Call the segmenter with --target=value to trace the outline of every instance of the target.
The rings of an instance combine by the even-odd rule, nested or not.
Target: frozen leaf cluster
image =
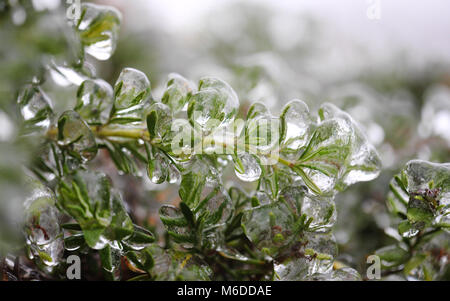
[[[394,234],[392,236],[398,240],[396,244],[385,247],[377,251],[383,266],[387,269],[402,266],[403,276],[409,279],[433,280],[438,279],[445,274],[447,264],[447,257],[450,208],[450,165],[434,163],[420,160],[413,160],[408,162],[403,170],[393,178],[390,184],[390,192],[387,198],[387,205],[397,229],[390,228],[385,232]]]

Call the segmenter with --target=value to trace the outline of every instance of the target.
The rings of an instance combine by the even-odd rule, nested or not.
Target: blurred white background
[[[379,56],[389,55],[393,49],[408,49],[408,54],[417,64],[430,59],[450,61],[450,0],[344,0],[228,0],[114,0],[113,3],[134,16],[129,22],[138,27],[154,24],[164,24],[163,28],[169,32],[187,34],[202,27],[205,16],[214,23],[215,14],[222,6],[237,3],[265,4],[273,11],[274,15],[296,15],[300,13],[311,16],[317,19],[329,29],[334,37],[332,42],[341,44],[348,40],[362,45]],[[295,24],[289,24],[289,19],[280,19],[280,23],[273,26],[282,25],[286,32],[295,36]],[[366,12],[379,4],[380,10],[380,18],[370,20]],[[233,29],[232,20],[230,20],[230,29]]]

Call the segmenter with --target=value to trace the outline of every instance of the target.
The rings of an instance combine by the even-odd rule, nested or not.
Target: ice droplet
[[[56,207],[56,198],[53,192],[35,179],[27,178],[28,197],[24,200],[25,214],[25,225],[24,229],[26,236],[26,241],[30,248],[31,253],[34,258],[39,258],[46,266],[56,266],[60,261],[64,251],[62,230],[60,226],[60,222],[62,217],[59,211]]]
[[[154,156],[149,162],[147,172],[148,170],[148,175],[152,183],[156,184],[160,184],[164,182],[167,178],[168,174],[168,163],[166,158],[159,152],[157,152]]]
[[[188,116],[192,124],[198,127],[203,131],[208,133],[220,126],[226,126],[233,120],[236,115],[239,108],[239,100],[235,92],[228,84],[221,80],[214,78],[201,78],[199,86],[199,91],[192,96],[189,102],[188,111]]]
[[[261,174],[261,167],[258,162],[256,158],[252,155],[244,152],[243,154],[238,154],[238,158],[239,162],[235,162],[235,173],[238,178],[243,181],[250,182],[256,181],[260,178]]]
[[[71,67],[66,64],[58,64],[52,60],[48,65],[50,75],[55,83],[60,86],[66,87],[72,85],[81,86],[82,82],[91,78],[95,77],[95,72],[94,67],[86,62],[84,62],[84,65]]]
[[[262,103],[258,102],[254,102],[250,107],[247,113],[247,120],[250,119],[252,119],[261,116],[266,116],[270,115],[270,113],[267,107]]]
[[[150,82],[146,75],[142,72],[138,70],[131,68],[124,68],[121,72],[116,82],[114,87],[115,99],[115,109],[120,110],[129,108],[133,106],[141,104],[144,101],[150,96]]]
[[[89,127],[76,111],[65,111],[60,117],[58,121],[58,140],[60,144],[71,149],[73,151],[78,154],[83,161],[88,161],[94,158],[97,153],[97,145],[95,139],[95,137]]]
[[[352,268],[348,267],[344,267],[337,270],[335,270],[329,273],[318,273],[308,276],[303,280],[310,281],[361,281],[362,279],[360,275],[357,271]]]
[[[80,38],[86,52],[99,60],[108,60],[114,52],[117,44],[119,29],[121,21],[121,13],[113,7],[93,4],[89,3],[83,3],[82,6],[81,18],[78,23],[77,28]]]
[[[148,124],[150,135],[152,139],[157,138],[162,139],[170,132],[172,124],[172,112],[168,106],[160,102],[156,102],[149,107],[147,116],[151,117],[153,124],[150,125]]]
[[[75,108],[74,108],[87,123],[91,125],[100,125],[105,123],[109,119],[110,113],[113,103],[113,89],[108,83],[100,79],[85,80],[80,86],[77,93],[77,103]]]
[[[335,119],[339,119],[346,123],[350,129],[350,142],[349,157],[346,159],[348,163],[346,163],[344,169],[345,171],[339,180],[340,188],[342,189],[352,184],[363,181],[369,181],[375,178],[379,175],[381,168],[381,160],[374,146],[368,142],[367,138],[362,131],[359,126],[350,115],[331,104],[326,103],[321,106],[319,113],[322,120]]]
[[[184,109],[191,96],[196,90],[194,83],[188,80],[182,76],[176,73],[170,73],[168,81],[166,85],[166,89],[161,99],[161,102],[167,105],[171,108],[174,113],[176,113]]]
[[[25,86],[18,96],[17,103],[18,103],[21,115],[24,121],[24,127],[27,132],[31,132],[35,131],[42,132],[47,131],[51,124],[53,119],[53,114],[52,103],[49,97],[44,93],[40,87],[32,84]]]
[[[168,175],[168,180],[170,184],[173,184],[179,182],[181,179],[181,175],[179,171],[174,165],[175,164],[169,164]]]
[[[295,151],[301,147],[305,146],[309,138],[311,129],[312,120],[310,115],[308,106],[302,101],[295,99],[286,104],[281,115],[281,119],[285,130],[284,147],[290,150]]]

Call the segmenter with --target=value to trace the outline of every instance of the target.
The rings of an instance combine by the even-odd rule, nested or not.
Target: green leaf
[[[126,238],[125,243],[129,246],[134,249],[142,249],[155,241],[155,238],[153,234],[149,231],[141,227],[135,225],[135,230],[131,236],[127,240]]]
[[[381,260],[381,264],[386,267],[392,267],[397,266],[404,263],[409,257],[409,253],[405,250],[396,245],[391,245],[378,250],[377,250],[375,254],[379,256]]]
[[[121,241],[131,236],[134,231],[134,227],[131,219],[125,209],[122,198],[118,192],[114,192],[112,195],[112,210],[113,214],[111,222],[106,229],[104,234],[106,238],[112,241]]]
[[[82,231],[82,230],[79,224],[73,223],[65,223],[67,224],[62,224],[61,227],[66,230],[81,231]]]
[[[77,235],[72,235],[64,239],[64,244],[66,249],[69,250],[74,250],[78,249],[85,244],[85,240],[83,234],[75,234]]]
[[[83,231],[84,238],[89,247],[96,249],[101,236],[105,229],[106,228],[102,226],[97,224],[98,225],[86,226],[85,225],[85,229]]]
[[[157,112],[154,109],[153,111],[149,111],[151,112],[147,115],[147,127],[151,138],[152,137],[156,137],[156,125],[158,118]]]
[[[152,256],[151,252],[149,248],[145,248],[145,249],[135,252],[137,251],[130,251],[126,253],[126,257],[139,269],[144,271],[148,273],[150,273],[154,265],[154,260]]]
[[[157,138],[162,139],[170,132],[172,123],[172,113],[169,107],[164,104],[160,103],[155,103],[150,106],[148,115],[146,119],[147,121],[147,127],[151,138],[153,139]]]
[[[413,223],[418,222],[423,222],[427,224],[431,222],[434,216],[434,213],[432,209],[429,205],[426,200],[419,196],[420,197],[411,197],[408,204],[407,213],[408,220]]]
[[[293,170],[302,178],[304,182],[311,191],[318,195],[322,194],[322,192],[321,190],[311,179],[303,170],[302,168],[298,167],[294,167]]]
[[[193,228],[195,228],[195,218],[191,210],[188,205],[187,205],[183,202],[180,203],[180,208],[189,225]]]
[[[416,268],[421,265],[423,261],[427,258],[426,254],[417,254],[411,258],[405,265],[404,270],[403,268],[403,273],[407,276]]]

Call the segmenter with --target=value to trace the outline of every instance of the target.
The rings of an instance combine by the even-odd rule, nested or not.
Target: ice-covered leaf
[[[285,202],[279,201],[274,203],[264,205],[246,210],[244,212],[242,219],[242,226],[247,237],[256,247],[265,253],[272,256],[277,254],[279,249],[289,244],[293,235],[297,235],[293,231],[296,215],[293,214],[288,206]]]
[[[112,207],[112,202],[110,192],[110,183],[107,177],[102,173],[83,171],[78,171],[77,173],[61,181],[57,189],[58,195],[58,202],[61,207],[80,224],[87,244],[92,248],[97,249],[102,249],[108,242],[103,235],[104,230],[109,226],[113,218]]]
[[[52,122],[54,114],[53,115],[52,103],[50,99],[39,86],[29,84],[23,88],[18,97],[17,101],[21,116],[23,119],[23,130],[24,134],[37,131],[37,132],[44,133],[48,130]]]
[[[124,125],[125,124],[139,124],[140,126],[142,120],[145,120],[150,98],[151,98],[150,89],[150,83],[146,75],[141,71],[131,68],[124,68],[121,72],[115,84],[114,89],[115,99],[111,119],[111,123]]]
[[[176,280],[181,281],[204,281],[211,280],[213,273],[211,267],[199,256],[183,252],[168,249],[164,249],[155,244],[153,244],[142,251],[137,254],[139,261],[145,262],[148,257],[139,253],[145,252],[152,256],[152,266],[150,271],[149,271],[155,280],[172,281]],[[141,270],[146,270],[142,263],[137,263],[137,267],[141,266]]]
[[[153,268],[155,263],[152,255],[149,249],[150,248],[144,248],[144,249],[137,252],[135,251],[128,251],[125,255],[128,260],[128,266],[132,271],[139,272],[143,273],[144,272],[150,273],[152,268]]]
[[[417,222],[413,223],[407,220],[403,220],[398,226],[398,233],[403,237],[409,238],[413,237],[419,233],[425,226],[425,223],[421,222]]]
[[[169,234],[175,242],[182,243],[192,243],[196,240],[192,232],[189,227],[189,223],[182,211],[178,208],[170,205],[163,205],[159,210],[160,218],[167,230]]]
[[[197,90],[193,83],[182,76],[176,73],[170,73],[168,81],[166,85],[166,89],[161,99],[161,102],[169,106],[174,113],[176,113],[184,109],[193,93]]]
[[[119,280],[120,276],[121,261],[122,255],[122,251],[116,248],[112,248],[109,244],[106,247],[98,251],[100,257],[100,261],[105,274],[106,274],[106,279],[110,281]]]
[[[352,184],[363,181],[371,181],[379,175],[381,168],[381,160],[374,146],[368,142],[367,138],[358,125],[351,116],[333,105],[326,103],[319,110],[319,115],[323,121],[324,120],[338,118],[348,123],[351,128],[351,137],[350,152],[348,158],[346,158],[344,172],[339,179],[339,188],[342,189]]]
[[[342,190],[348,186],[357,182],[371,180],[379,174],[381,167],[381,161],[374,147],[370,145],[358,126],[349,115],[330,104],[323,104],[319,111],[320,121],[313,133],[305,149],[296,164],[296,170],[299,174],[305,180],[305,184],[316,193],[333,193],[337,190]],[[315,184],[321,191],[314,191],[312,184],[307,182]]]
[[[302,214],[306,215],[307,219],[313,219],[309,225],[309,230],[317,232],[327,232],[331,230],[336,221],[337,216],[336,211],[335,204],[332,198],[323,196],[321,197],[316,196],[306,193],[305,189],[301,187],[289,186],[281,191],[280,196],[281,197],[290,204],[290,206]]]
[[[387,206],[389,211],[397,215],[406,216],[406,212],[407,206],[409,199],[409,194],[407,188],[407,180],[406,175],[403,170],[399,175],[394,176],[394,177],[390,182],[389,187],[390,191],[387,197]]]
[[[235,159],[235,173],[237,177],[243,181],[250,182],[256,181],[260,178],[261,174],[261,168],[260,164],[255,156],[245,152],[244,152],[237,155]]]
[[[83,3],[81,9],[81,16],[76,25],[76,29],[79,34],[81,42],[86,52],[99,60],[106,60],[110,58],[114,52],[116,48],[121,20],[121,13],[116,9],[112,7],[87,3]]]
[[[150,82],[147,77],[144,73],[138,70],[131,68],[124,68],[121,72],[116,82],[114,87],[115,99],[115,109],[118,110],[127,109],[133,106],[140,104],[150,96]]]
[[[334,237],[329,234],[322,234],[306,233],[296,244],[294,244],[289,251],[291,255],[281,262],[277,262],[274,266],[275,276],[275,280],[305,280],[307,277],[318,273],[323,274],[330,273],[332,269],[334,260],[337,254],[337,246]]]
[[[266,116],[270,115],[270,113],[268,109],[264,104],[259,102],[254,102],[250,107],[247,113],[247,120],[256,118],[262,116]]]
[[[112,214],[113,214],[110,225],[108,226],[103,235],[110,241],[121,241],[130,238],[134,231],[134,227],[131,219],[125,208],[121,195],[117,191],[111,190],[112,208]]]
[[[58,121],[58,143],[68,151],[70,155],[84,162],[93,159],[97,153],[97,146],[94,135],[89,127],[76,111],[65,111],[60,117]]]
[[[167,179],[170,184],[172,184],[177,183],[181,181],[181,176],[180,172],[177,168],[172,162],[169,166],[168,171],[168,177]]]
[[[155,237],[154,237],[153,233],[146,229],[145,228],[134,225],[134,231],[132,235],[128,238],[122,241],[125,245],[133,250],[137,251],[142,250],[147,247],[155,241]]]
[[[232,210],[232,203],[227,193],[222,185],[216,169],[199,159],[194,159],[186,169],[182,176],[179,193],[181,199],[189,206],[196,216],[202,215],[206,224],[213,225],[225,222],[230,217]]]
[[[26,187],[28,194],[24,201],[25,217],[24,231],[26,236],[26,242],[30,250],[29,257],[39,258],[41,262],[48,266],[52,267],[58,265],[62,258],[64,250],[63,232],[60,224],[63,217],[56,206],[56,197],[52,191],[36,180],[28,178],[26,183]]]
[[[169,107],[162,103],[157,102],[151,105],[148,110],[149,112],[147,115],[147,125],[148,129],[151,139],[157,138],[162,140],[166,135],[170,132],[172,124],[172,113]]]
[[[282,131],[284,134],[283,148],[289,151],[296,152],[301,148],[306,146],[312,131],[314,125],[312,119],[310,115],[308,106],[302,101],[294,99],[288,103],[284,106],[283,111],[280,117],[282,122],[283,129]]]
[[[399,231],[403,236],[412,237],[429,225],[434,224],[447,228],[448,220],[450,213],[450,163],[442,164],[434,163],[418,160],[412,160],[407,163],[405,168],[400,174],[395,176],[390,185],[390,192],[388,196],[388,208],[395,213],[399,213],[403,217],[407,216],[408,220],[402,222],[399,226]]]
[[[161,184],[166,180],[168,176],[169,166],[170,162],[168,162],[168,159],[161,152],[157,151],[151,157],[148,163],[148,167],[147,170],[148,176],[152,183],[157,184]]]
[[[113,89],[108,83],[100,79],[90,79],[83,82],[80,86],[77,93],[77,103],[75,108],[74,108],[87,123],[91,125],[100,125],[106,123],[109,118],[113,103]]]
[[[235,92],[228,84],[221,80],[214,78],[201,78],[199,85],[199,91],[192,95],[189,101],[188,112],[188,116],[191,124],[208,133],[220,126],[224,126],[233,121],[237,113],[239,106],[239,100]]]
[[[72,85],[79,86],[83,83],[82,82],[91,78],[95,78],[95,71],[94,67],[85,61],[82,65],[76,64],[71,65],[66,63],[59,64],[52,59],[47,66],[51,77],[56,84],[63,87],[67,87]]]

